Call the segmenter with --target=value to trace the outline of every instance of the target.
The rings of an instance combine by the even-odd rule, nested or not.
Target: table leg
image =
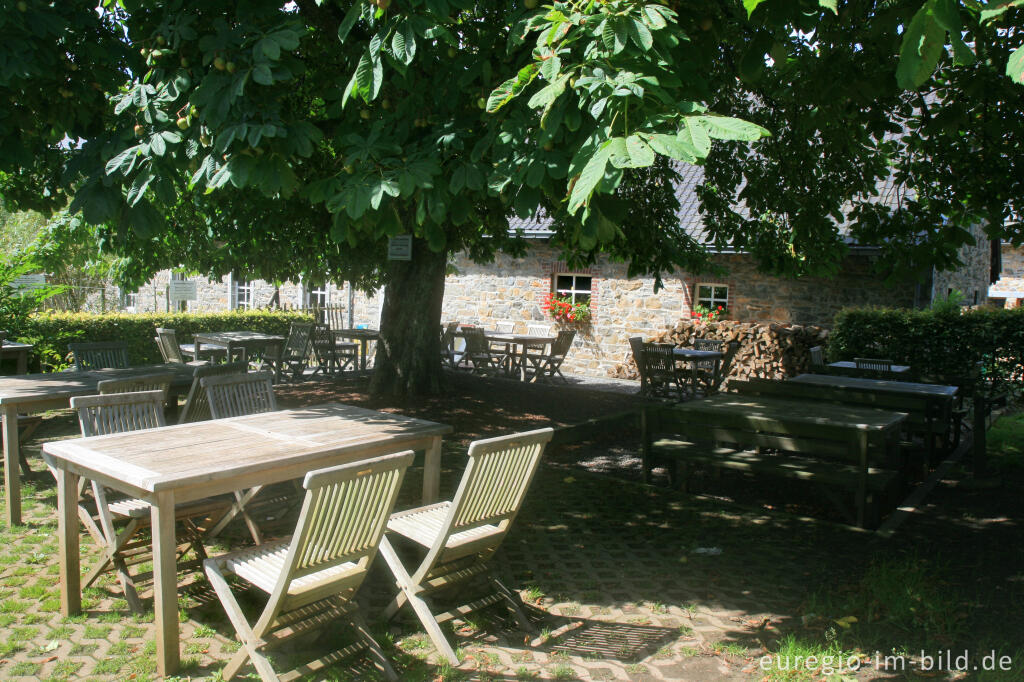
[[[61,610],[63,616],[72,616],[81,612],[81,584],[79,542],[78,496],[78,475],[58,467],[55,471],[57,482],[58,530],[60,570]]]
[[[154,597],[157,655],[157,674],[161,676],[171,675],[179,670],[179,635],[177,589],[175,521],[173,491],[157,493],[155,502],[151,508],[151,517],[153,541]]]
[[[441,462],[442,437],[438,436],[432,438],[430,443],[425,452],[423,479],[423,505],[430,504],[436,501],[439,495],[439,489]]]
[[[6,496],[6,521],[9,527],[21,524],[20,476],[20,461],[17,406],[13,404],[5,404],[3,410],[4,481]]]
[[[27,366],[28,358],[28,353],[27,349],[22,349],[18,352],[16,364],[16,374],[28,374]]]
[[[360,360],[361,370],[365,370],[367,365],[368,339],[364,338],[360,339],[361,347],[361,358]]]

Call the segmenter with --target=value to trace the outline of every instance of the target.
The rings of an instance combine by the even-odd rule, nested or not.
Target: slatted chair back
[[[407,468],[413,462],[414,452],[407,451],[307,473],[303,483],[306,493],[279,584],[286,591],[293,580],[349,562],[356,564],[358,571],[364,576],[376,553]],[[358,587],[357,583],[346,585],[349,590]]]
[[[166,328],[156,328],[156,339],[158,347],[165,362],[183,364],[185,362],[177,339],[175,330]]]
[[[469,461],[449,510],[444,529],[438,539],[434,550],[445,549],[453,535],[485,526],[496,526],[489,534],[489,540],[472,544],[472,552],[481,552],[484,559],[498,548],[520,508],[546,446],[552,438],[553,429],[548,428],[506,436],[476,441],[470,444],[468,455]],[[446,551],[436,558],[442,561],[454,554],[465,555],[467,547],[463,546]]]
[[[454,321],[445,326],[441,335],[441,344],[442,350],[451,349],[453,345],[455,333],[458,331],[459,321]]]
[[[127,344],[123,342],[89,342],[87,343],[72,343],[67,346],[73,356],[74,371],[85,371],[94,369],[113,368],[128,368]]]
[[[576,334],[576,330],[560,330],[557,335],[556,340],[552,343],[550,355],[556,357],[563,357],[567,355],[570,349]]]
[[[275,411],[277,407],[272,382],[273,374],[269,372],[256,372],[244,374],[205,377],[200,380],[200,385],[206,392],[212,418],[217,419]]]
[[[166,372],[157,372],[128,378],[99,381],[97,387],[100,395],[160,390],[166,400],[175,377],[174,373]]]
[[[824,351],[823,346],[819,345],[809,348],[810,362],[811,366],[816,367],[822,367],[826,364],[824,358]]]
[[[514,333],[515,323],[511,321],[498,321],[496,324],[496,332],[503,334],[509,334]]]
[[[163,407],[165,397],[161,390],[73,397],[70,406],[77,411],[82,435],[86,437],[146,429],[165,426]]]
[[[740,343],[737,341],[731,341],[727,343],[720,366],[719,374],[712,389],[718,390],[722,383],[730,374],[734,360],[740,348]]]
[[[488,343],[483,329],[478,327],[467,327],[462,330],[466,345],[466,353],[480,353],[487,354],[489,351]]]
[[[314,323],[292,323],[287,337],[282,356],[285,361],[296,361],[305,359],[308,355],[310,347],[310,342],[314,327]]]
[[[720,340],[703,338],[698,338],[693,340],[693,346],[695,350],[708,351],[716,351],[721,352],[724,342]],[[703,370],[713,370],[715,365],[715,360],[696,361],[697,368]]]
[[[641,383],[641,393],[644,394],[647,392],[647,378],[645,361],[643,356],[644,348],[642,337],[630,337],[629,342],[633,357]]]
[[[893,363],[893,361],[889,359],[859,358],[855,358],[855,365],[857,369],[887,372],[891,372]]]
[[[206,390],[201,386],[201,379],[209,377],[247,374],[248,370],[247,362],[235,362],[197,367],[194,371],[193,380],[184,405],[179,416],[178,423],[181,424],[209,420],[212,416]]]
[[[338,306],[329,306],[322,309],[322,319],[323,323],[328,325],[331,330],[340,330],[346,328],[346,324],[345,311],[344,307]]]
[[[645,366],[648,376],[656,374],[674,374],[675,363],[672,344],[644,343],[642,357],[644,358]]]
[[[539,336],[546,337],[550,335],[550,327],[546,325],[531,325],[533,324],[527,326],[527,335],[532,336]]]

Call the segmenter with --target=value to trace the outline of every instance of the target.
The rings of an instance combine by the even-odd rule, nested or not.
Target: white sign
[[[197,300],[198,296],[197,289],[197,283],[194,281],[187,281],[175,280],[168,283],[168,296],[170,301],[184,301]]]
[[[12,280],[10,287],[13,289],[31,289],[47,285],[46,284],[46,275],[41,273],[39,274],[29,274],[20,276]]]
[[[394,260],[411,261],[412,251],[412,236],[407,234],[389,238],[388,255],[388,260]]]

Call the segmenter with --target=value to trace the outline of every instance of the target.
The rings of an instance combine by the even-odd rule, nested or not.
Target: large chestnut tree
[[[1000,170],[1016,167],[1019,61],[1012,52],[1019,4],[945,0],[584,1],[340,0],[102,0],[95,10],[82,3],[24,0],[0,15],[0,174],[0,189],[9,204],[68,209],[92,225],[102,248],[123,257],[125,282],[140,282],[160,268],[182,264],[216,275],[232,271],[267,278],[349,279],[364,286],[387,285],[373,391],[424,393],[440,389],[438,330],[448,256],[462,251],[483,262],[500,249],[518,253],[524,242],[508,231],[508,217],[544,211],[555,219],[556,241],[571,262],[588,262],[603,253],[628,262],[632,274],[659,275],[675,267],[706,267],[707,252],[676,225],[671,180],[678,164],[709,163],[703,195],[709,239],[749,249],[767,269],[795,274],[826,271],[844,255],[838,227],[863,208],[873,186],[896,168],[918,204],[865,220],[878,242],[895,233],[904,268],[945,262],[966,237],[955,229],[923,242],[915,237],[938,212],[937,192],[966,219],[984,214],[995,227],[1006,191],[981,191],[994,176],[977,163],[969,183],[955,176],[972,144],[961,135],[984,127],[986,139],[999,142]],[[413,234],[412,261],[386,261],[388,237]],[[938,120],[957,148],[950,153],[936,126],[925,140],[918,123]],[[989,117],[980,123],[975,108],[984,94]],[[987,92],[968,92],[970,79],[981,77]],[[925,157],[942,162],[929,176]]]

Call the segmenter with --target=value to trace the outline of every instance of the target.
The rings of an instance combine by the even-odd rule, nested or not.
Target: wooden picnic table
[[[690,365],[691,375],[691,393],[693,397],[696,397],[698,385],[698,363],[702,361],[714,361],[713,375],[716,380],[720,370],[720,365],[723,355],[722,351],[705,350],[683,347],[674,347],[672,351],[673,355],[675,361],[687,363]]]
[[[229,331],[225,332],[201,332],[194,334],[194,346],[192,353],[194,361],[200,359],[201,345],[205,344],[227,348],[227,360],[231,362],[233,350],[240,348],[244,349],[246,357],[258,351],[264,353],[269,346],[276,346],[282,350],[285,340],[283,336],[251,331]]]
[[[844,370],[851,371],[873,372],[878,370],[873,370],[859,369],[854,361],[837,361],[828,364],[829,367]],[[893,373],[902,373],[909,372],[912,367],[909,366],[893,364],[889,371]]]
[[[163,677],[179,670],[179,636],[176,571],[174,505],[246,488],[299,478],[313,470],[409,449],[425,451],[423,503],[436,501],[438,494],[442,437],[452,431],[451,426],[340,404],[325,404],[291,410],[185,424],[126,433],[45,443],[44,458],[57,471],[62,611],[66,616],[81,612],[77,487],[80,476],[147,501],[152,508],[155,620],[157,628],[157,673]]]
[[[27,374],[28,354],[34,347],[32,344],[28,344],[16,342],[12,342],[4,340],[0,349],[0,358],[5,359],[14,358],[16,362],[16,374]]]
[[[175,363],[120,369],[107,369],[72,372],[40,373],[6,377],[0,377],[0,407],[3,411],[4,472],[6,495],[6,508],[5,517],[9,526],[21,523],[20,485],[20,450],[18,426],[18,414],[38,412],[58,408],[69,408],[72,397],[97,393],[99,380],[118,379],[157,372],[170,372],[174,374],[170,396],[176,396],[183,388],[186,392],[192,383],[194,367]]]
[[[375,341],[379,339],[379,330],[364,328],[347,328],[343,329],[332,330],[335,339],[346,339],[355,340],[360,343],[360,358],[359,362],[361,370],[365,370],[367,365],[368,345],[370,341]]]

